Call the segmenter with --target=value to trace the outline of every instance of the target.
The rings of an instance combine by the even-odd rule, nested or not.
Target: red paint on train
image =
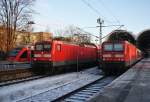
[[[8,55],[7,60],[13,62],[30,62],[31,61],[32,53],[31,55],[32,52],[29,47],[19,47],[15,48],[8,53]]]
[[[113,71],[118,72],[116,71],[122,72],[126,70],[127,70],[128,67],[132,65],[136,62],[141,59],[142,55],[141,57],[141,51],[138,49],[132,44],[126,41],[114,41],[116,42],[109,41],[105,41],[107,42],[103,42],[102,47],[102,57],[101,55],[102,61],[102,68],[104,72],[108,73],[115,72]]]
[[[62,41],[58,41],[54,40],[53,41],[49,41],[37,42],[35,45],[34,56],[32,64],[33,69],[37,69],[39,67],[44,70],[46,71],[48,70],[50,71],[55,70],[55,67],[68,66],[79,64],[96,64],[98,58],[98,52],[97,52],[99,48],[93,44],[94,45],[84,44],[79,45],[66,42]],[[70,69],[71,71],[71,68]]]

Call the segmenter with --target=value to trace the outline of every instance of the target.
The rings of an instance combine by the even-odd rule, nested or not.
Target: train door
[[[52,53],[51,51],[52,55],[52,62],[54,67],[58,67],[59,66],[63,63],[62,60],[63,58],[64,60],[64,54],[62,50],[62,44],[57,42],[53,42],[52,49]]]

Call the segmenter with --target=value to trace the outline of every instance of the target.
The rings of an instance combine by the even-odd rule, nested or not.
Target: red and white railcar
[[[23,46],[21,47],[17,47],[11,50],[8,54],[7,60],[13,62],[28,62],[29,63],[31,61],[32,57],[32,52],[33,52],[29,46]]]

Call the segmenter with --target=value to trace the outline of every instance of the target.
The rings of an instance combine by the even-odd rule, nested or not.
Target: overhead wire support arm
[[[108,25],[104,26],[101,26],[101,27],[108,27],[114,26],[118,26],[123,27],[125,25]],[[99,25],[95,27],[100,27]]]
[[[107,26],[100,26],[102,27],[107,27],[116,26],[120,26],[116,29],[114,30],[119,30],[120,28],[124,26],[125,25],[105,25]],[[101,40],[110,35],[111,34],[107,34],[106,36],[100,38],[100,36],[92,35],[94,34],[89,33],[89,35],[93,36]],[[99,26],[95,26],[97,27],[84,27],[81,29],[90,28],[94,28],[101,27]],[[80,29],[79,27],[78,29]]]
[[[116,29],[114,30],[119,30],[120,28],[124,26],[125,25],[121,25]],[[109,36],[111,33],[110,33],[105,36],[100,39],[103,39]]]

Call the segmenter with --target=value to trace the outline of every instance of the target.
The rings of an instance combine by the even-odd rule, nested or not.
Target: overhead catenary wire
[[[114,22],[107,20],[106,17],[105,17],[100,13],[98,9],[97,9],[88,2],[90,0],[86,1],[88,0],[80,0],[86,5],[94,12],[99,16],[102,16],[100,17],[106,21],[104,22],[106,22],[110,23],[114,25]],[[121,25],[119,20],[111,11],[103,2],[102,0],[98,0],[102,5],[103,3],[103,6],[108,10],[106,11],[110,12],[111,16],[115,19],[118,24]],[[126,29],[125,25],[124,28]]]
[[[78,29],[83,31],[84,33],[88,33],[88,34],[93,36],[97,38],[99,38],[99,36],[94,35],[88,32],[81,30],[85,28],[78,28]],[[115,30],[113,31],[118,30],[122,27],[124,27],[124,25],[121,25],[115,29]],[[106,34],[103,38],[102,36],[101,40],[109,36],[111,33]],[[87,27],[90,28],[98,28],[96,27]]]
[[[97,9],[88,2],[90,0],[80,0],[85,4],[94,12],[101,18],[98,18],[106,21],[104,22],[112,23],[113,26],[117,25],[115,24],[110,21],[106,20],[106,18],[100,13],[98,9]],[[112,17],[116,20],[117,24],[118,22],[117,27],[118,25],[121,27],[117,28],[116,29],[116,30],[121,29],[119,28],[124,27],[126,29],[123,24],[123,27],[120,23],[120,22],[117,17],[113,16],[115,15],[106,7],[104,8],[107,8],[107,10],[111,13]],[[111,33],[110,33],[105,36],[101,38],[100,39],[99,37],[100,41],[105,38],[109,36]],[[109,27],[107,26],[101,26],[100,28],[100,26],[99,25],[100,29],[101,29],[101,27],[106,27]],[[95,28],[93,27],[87,27],[90,28]],[[99,26],[97,26],[97,27],[98,27]],[[101,31],[100,30],[100,32],[101,32]]]
[[[98,10],[93,6],[86,0],[80,0],[94,12],[99,16],[102,16],[100,17],[106,21],[104,22],[112,23],[112,22],[106,19],[107,18],[103,16],[99,11],[100,10]]]
[[[103,1],[104,0],[96,0],[106,9],[115,20],[119,25],[121,24],[118,18],[114,15],[110,9]]]
[[[103,39],[109,36],[109,34],[110,36],[112,32],[101,38],[102,39]],[[122,27],[124,27],[124,25],[121,25],[121,26],[115,29],[115,30],[113,31],[118,30]]]
[[[120,26],[121,24],[120,20],[114,15],[114,14],[110,9],[103,1],[104,0],[96,0],[106,9],[115,20]],[[122,26],[125,28],[123,29],[128,29],[124,26],[126,25]]]

